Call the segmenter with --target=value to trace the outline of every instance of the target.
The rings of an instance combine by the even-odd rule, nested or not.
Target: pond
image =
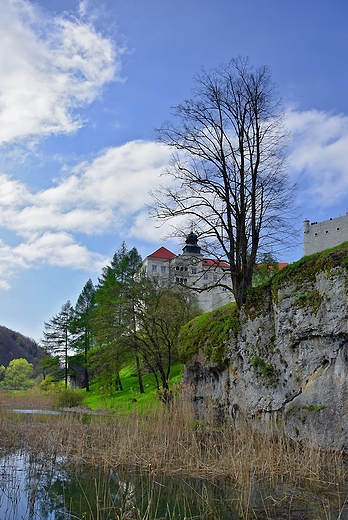
[[[62,412],[48,409],[25,409],[19,408],[21,409],[11,409],[10,411],[14,413],[24,414],[43,415],[61,415]]]
[[[65,519],[92,520],[199,520],[223,520],[255,518],[261,519],[332,520],[348,520],[348,506],[340,495],[328,497],[324,494],[314,495],[308,491],[288,489],[266,490],[259,481],[243,490],[236,490],[229,480],[210,481],[188,478],[182,476],[170,477],[156,475],[151,470],[141,473],[84,468],[74,469],[70,468],[63,459],[57,459],[54,464],[48,463],[44,457],[15,452],[0,459],[0,520],[61,520]]]

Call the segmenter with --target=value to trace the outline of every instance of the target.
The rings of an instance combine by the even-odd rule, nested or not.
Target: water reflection
[[[56,461],[54,466],[39,458],[34,459],[27,455],[16,453],[2,459],[0,467],[0,520],[61,520],[69,518],[90,520],[133,519],[180,519],[196,517],[201,518],[233,518],[233,516],[220,516],[214,508],[214,503],[225,501],[227,497],[219,486],[209,486],[203,481],[198,480],[168,479],[158,478],[152,473],[141,474],[135,473],[127,475],[114,471],[105,472],[85,468],[73,471],[67,467],[63,460]]]
[[[15,453],[0,459],[0,520],[64,520],[68,519],[91,520],[182,520],[186,519],[217,520],[227,520],[243,518],[308,520],[313,519],[348,520],[348,510],[341,498],[341,505],[333,500],[329,501],[323,496],[314,495],[303,491],[287,489],[269,491],[256,482],[242,491],[234,489],[229,481],[210,482],[198,479],[168,478],[157,476],[153,472],[137,473],[126,473],[112,470],[105,472],[101,470],[84,468],[73,470],[61,459],[52,464],[43,458]]]

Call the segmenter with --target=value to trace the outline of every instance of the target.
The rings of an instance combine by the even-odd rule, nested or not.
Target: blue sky
[[[180,243],[162,241],[165,230],[159,230],[148,216],[146,206],[150,201],[149,190],[158,187],[160,173],[169,161],[169,152],[157,143],[155,129],[170,118],[170,108],[189,96],[193,76],[203,67],[213,67],[240,55],[249,57],[252,65],[269,67],[288,112],[287,124],[292,133],[289,149],[289,173],[298,184],[299,227],[298,246],[278,260],[293,261],[302,256],[302,222],[305,217],[316,221],[345,214],[348,210],[348,22],[347,0],[293,0],[287,3],[276,0],[104,0],[0,0],[0,205],[0,323],[39,341],[45,320],[56,314],[68,299],[74,304],[88,277],[96,282],[101,271],[124,240],[129,248],[135,246],[144,258],[162,244],[175,252],[180,252]]]

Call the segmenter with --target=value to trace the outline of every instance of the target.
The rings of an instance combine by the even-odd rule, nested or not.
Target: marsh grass
[[[252,518],[255,489],[273,490],[280,489],[288,491],[276,494],[268,493],[264,500],[264,512],[268,511],[268,517],[259,514],[253,518],[275,518],[274,511],[287,511],[297,503],[313,503],[313,497],[320,497],[320,503],[315,499],[316,506],[322,510],[323,515],[317,518],[341,518],[327,513],[331,509],[336,511],[346,507],[347,467],[344,454],[301,445],[276,431],[265,436],[247,424],[235,428],[231,423],[218,428],[209,422],[197,422],[192,407],[189,388],[185,390],[174,398],[170,406],[157,407],[150,413],[109,414],[101,415],[86,414],[84,410],[58,415],[14,414],[6,407],[0,409],[0,424],[1,450],[3,454],[20,450],[31,453],[33,457],[44,456],[46,461],[53,462],[62,456],[72,468],[81,466],[137,472],[153,476],[174,476],[198,478],[213,481],[225,479],[239,492],[237,500],[241,518]]]
[[[54,406],[56,399],[56,392],[45,392],[41,391],[36,388],[32,388],[25,391],[21,390],[8,390],[1,389],[0,396],[0,406],[5,406],[15,408],[41,408],[43,409],[47,408],[51,408]]]

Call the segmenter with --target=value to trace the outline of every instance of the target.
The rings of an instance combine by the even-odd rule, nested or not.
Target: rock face
[[[240,312],[240,331],[232,335],[226,345],[223,362],[219,364],[209,362],[204,356],[203,348],[185,365],[184,382],[192,386],[197,413],[203,418],[207,410],[213,408],[216,421],[229,418],[237,424],[241,421],[251,421],[258,428],[282,428],[292,438],[314,445],[348,451],[348,307],[347,302],[348,280],[348,249],[344,248],[330,253],[318,254],[290,266],[276,277],[265,289],[256,290],[250,300]]]

